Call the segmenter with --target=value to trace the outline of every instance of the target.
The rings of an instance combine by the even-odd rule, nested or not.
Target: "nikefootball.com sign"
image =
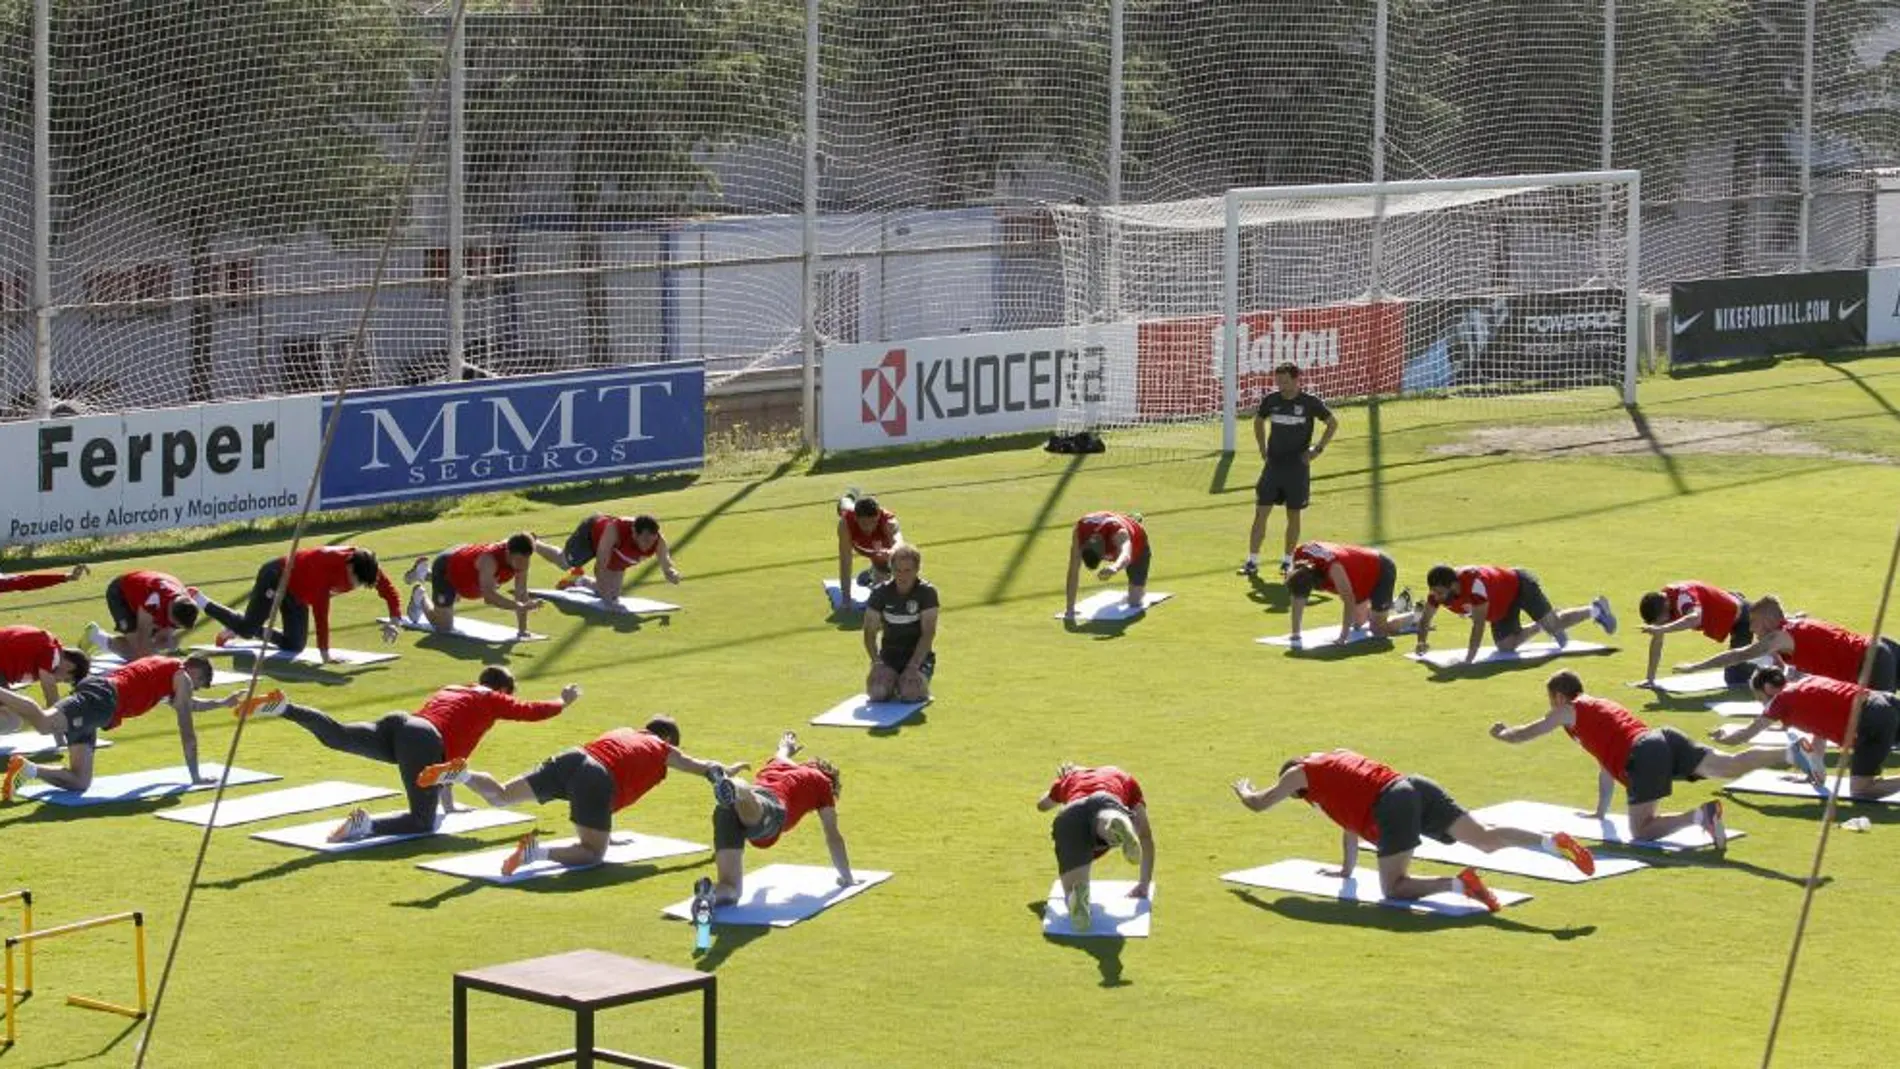
[[[1819,353],[1864,347],[1870,340],[1870,273],[1865,271],[1835,271],[1815,273],[1705,280],[1674,284],[1671,297],[1671,359],[1678,364],[1784,354]]]
[[[1135,329],[1131,324],[1098,327],[1004,332],[827,347],[822,368],[823,445],[829,452],[999,434],[1053,430],[1063,410],[1079,412],[1092,408],[1100,419],[1126,422],[1133,414],[1132,383],[1135,369]]]

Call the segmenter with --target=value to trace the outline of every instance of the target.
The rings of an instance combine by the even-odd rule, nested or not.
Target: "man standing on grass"
[[[1140,516],[1099,511],[1087,514],[1078,521],[1073,530],[1067,574],[1065,620],[1075,617],[1080,571],[1085,566],[1105,581],[1124,571],[1129,582],[1126,605],[1138,610],[1143,604],[1152,555],[1152,546]]]
[[[1845,747],[1849,725],[1858,710],[1849,768],[1849,796],[1878,797],[1900,788],[1900,777],[1881,777],[1880,772],[1900,737],[1900,697],[1819,675],[1810,675],[1790,683],[1781,668],[1759,668],[1754,674],[1751,687],[1763,703],[1763,714],[1745,723],[1716,729],[1711,736],[1722,743],[1744,743],[1775,722]],[[1810,782],[1818,786],[1825,782],[1822,755],[1809,752],[1807,740],[1792,738],[1787,751],[1791,760]]]
[[[1141,899],[1150,896],[1154,863],[1154,842],[1141,787],[1134,777],[1113,765],[1094,768],[1065,763],[1059,767],[1057,777],[1037,804],[1039,812],[1059,808],[1051,827],[1059,876],[1073,929],[1085,932],[1091,928],[1090,887],[1093,861],[1118,848],[1129,863],[1139,865],[1139,878],[1129,897]]]
[[[920,578],[921,551],[908,543],[899,545],[891,555],[892,580],[872,589],[865,607],[862,635],[871,663],[866,685],[866,696],[873,702],[891,701],[918,702],[927,700],[935,663],[934,645],[940,604],[936,587]]]
[[[730,905],[739,901],[743,889],[745,845],[768,850],[799,823],[806,814],[815,812],[822,826],[840,889],[856,884],[834,810],[841,790],[841,775],[835,766],[820,758],[798,763],[792,759],[801,748],[793,732],[784,733],[774,757],[758,770],[751,783],[727,775],[721,766],[710,771],[716,805],[713,818],[717,883],[711,891],[714,905]]]
[[[1848,683],[1858,683],[1862,666],[1871,646],[1874,661],[1869,686],[1873,691],[1892,692],[1900,685],[1900,644],[1890,637],[1861,635],[1835,624],[1806,616],[1788,617],[1778,596],[1766,595],[1750,607],[1749,617],[1755,640],[1749,644],[1697,662],[1679,665],[1677,670],[1688,673],[1717,668],[1725,669],[1772,654],[1785,665],[1798,671]]]
[[[1549,711],[1540,719],[1512,728],[1500,722],[1491,725],[1490,736],[1507,743],[1523,743],[1561,728],[1599,763],[1600,771],[1596,807],[1586,816],[1602,820],[1609,808],[1616,784],[1626,789],[1627,815],[1633,837],[1656,841],[1692,824],[1706,830],[1718,850],[1726,849],[1727,837],[1721,800],[1713,799],[1692,810],[1669,814],[1659,813],[1660,803],[1672,794],[1674,780],[1691,782],[1705,778],[1732,779],[1754,770],[1786,763],[1784,756],[1773,748],[1756,748],[1736,754],[1723,753],[1698,744],[1673,727],[1652,729],[1617,702],[1585,694],[1580,677],[1570,670],[1554,673],[1545,684]]]
[[[1291,634],[1300,635],[1307,599],[1315,589],[1336,593],[1344,605],[1339,641],[1344,644],[1356,627],[1366,627],[1377,637],[1390,637],[1413,627],[1416,621],[1409,589],[1394,593],[1397,582],[1397,565],[1387,554],[1367,547],[1310,540],[1294,550],[1292,568],[1287,572],[1286,585],[1291,598]]]
[[[426,624],[440,633],[454,630],[456,602],[465,597],[515,614],[519,636],[528,636],[528,614],[543,604],[529,595],[528,574],[539,544],[532,534],[520,531],[502,542],[456,546],[430,557],[419,557],[403,578],[412,588],[408,611],[409,621]],[[513,597],[500,593],[499,584],[513,580]],[[430,583],[426,595],[421,584],[426,580]]]
[[[1652,636],[1644,685],[1653,686],[1661,661],[1666,634],[1697,629],[1710,639],[1736,650],[1748,647],[1754,640],[1750,621],[1751,609],[1744,595],[1695,580],[1681,580],[1644,594],[1639,603],[1639,612],[1644,622],[1643,632]],[[1752,670],[1748,664],[1730,664],[1723,670],[1730,687],[1742,687],[1748,683]]]
[[[1249,551],[1240,573],[1250,577],[1257,575],[1259,554],[1274,505],[1285,505],[1287,515],[1280,573],[1288,573],[1300,538],[1302,515],[1310,500],[1310,463],[1322,454],[1338,430],[1338,419],[1319,397],[1302,389],[1300,368],[1294,363],[1283,363],[1274,372],[1276,387],[1262,398],[1253,422],[1253,432],[1264,467],[1256,486],[1256,507],[1249,539]],[[1324,421],[1325,432],[1316,446],[1312,442],[1315,421]]]
[[[1537,849],[1569,861],[1587,876],[1595,872],[1592,852],[1566,833],[1545,835],[1507,826],[1489,827],[1472,817],[1432,780],[1419,775],[1402,775],[1382,763],[1342,748],[1286,761],[1275,786],[1258,791],[1248,779],[1240,779],[1232,787],[1243,805],[1258,813],[1290,797],[1317,807],[1342,828],[1342,866],[1323,874],[1344,879],[1353,876],[1361,839],[1376,844],[1381,891],[1386,898],[1415,899],[1443,892],[1460,892],[1484,904],[1493,913],[1502,907],[1473,868],[1466,868],[1454,878],[1421,878],[1408,875],[1411,857],[1424,835],[1444,843],[1461,842],[1488,853],[1513,846]]]
[[[1593,620],[1608,634],[1614,634],[1618,624],[1606,596],[1599,595],[1587,606],[1555,611],[1535,575],[1524,569],[1479,565],[1456,567],[1438,563],[1426,575],[1430,595],[1418,618],[1416,653],[1428,653],[1431,622],[1440,607],[1472,620],[1465,663],[1475,661],[1488,624],[1495,648],[1501,652],[1517,649],[1541,630],[1548,633],[1560,648],[1568,643],[1568,629],[1586,620]]]

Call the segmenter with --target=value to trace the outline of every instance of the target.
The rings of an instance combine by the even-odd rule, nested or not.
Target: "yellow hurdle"
[[[33,944],[37,941],[76,933],[118,923],[129,922],[134,926],[135,957],[138,993],[137,1007],[124,1006],[84,996],[68,995],[66,1000],[69,1005],[112,1013],[141,1020],[147,1013],[147,993],[145,932],[142,911],[131,911],[86,920],[7,937],[5,941],[5,979],[6,1037],[3,1045],[10,1046],[16,1041],[17,1019],[16,996],[30,991],[30,980],[26,988],[16,991],[14,984],[16,947],[25,947],[30,964]]]
[[[22,889],[0,894],[0,904],[12,901],[20,901],[22,908],[22,935],[32,931],[32,893],[30,889]],[[32,986],[33,968],[32,944],[28,943],[25,955],[25,967],[22,987],[13,993],[20,996],[30,994]],[[12,991],[12,976],[8,974],[6,987]]]

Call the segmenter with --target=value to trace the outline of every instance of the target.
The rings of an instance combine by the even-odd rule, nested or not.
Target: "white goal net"
[[[1064,413],[1065,431],[1225,417],[1230,450],[1234,417],[1258,403],[1278,365],[1296,364],[1313,393],[1339,399],[1442,393],[1491,394],[1612,387],[1633,401],[1640,225],[1635,172],[1590,173],[1239,189],[1222,196],[1143,205],[1055,209],[1063,253],[1066,324],[1079,340],[1109,324],[1134,324],[1137,338],[1133,358],[1111,367],[1101,390]]]

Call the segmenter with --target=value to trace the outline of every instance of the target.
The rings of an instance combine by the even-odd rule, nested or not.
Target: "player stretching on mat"
[[[74,581],[87,575],[89,571],[88,566],[82,563],[73,565],[70,570],[64,573],[46,573],[12,574],[0,572],[0,593],[21,592],[42,589]]]
[[[1593,620],[1608,634],[1614,634],[1618,625],[1607,598],[1599,594],[1589,606],[1554,611],[1536,576],[1527,570],[1492,566],[1452,566],[1440,563],[1431,568],[1426,579],[1431,593],[1417,620],[1417,654],[1428,653],[1431,622],[1440,607],[1471,620],[1472,625],[1464,664],[1475,661],[1488,624],[1495,647],[1500,651],[1515,650],[1542,630],[1548,633],[1560,648],[1568,643],[1568,629],[1586,620]]]
[[[808,813],[815,811],[823,828],[830,856],[838,874],[837,887],[850,887],[858,882],[852,875],[844,840],[835,815],[836,800],[841,791],[840,771],[821,758],[799,763],[791,759],[801,748],[793,732],[785,732],[774,757],[758,770],[751,783],[725,775],[722,767],[711,772],[716,806],[713,817],[717,882],[711,892],[715,905],[729,905],[739,901],[743,887],[743,854],[747,842],[760,849],[771,848]]]
[[[1857,707],[1859,712],[1849,766],[1849,795],[1876,797],[1900,788],[1900,777],[1880,777],[1880,772],[1900,737],[1900,697],[1814,674],[1789,683],[1782,668],[1759,668],[1753,675],[1751,687],[1763,703],[1763,714],[1745,723],[1716,729],[1711,736],[1720,743],[1744,743],[1775,721],[1845,747],[1848,727]],[[1820,755],[1811,753],[1805,740],[1791,738],[1787,755],[1809,781],[1818,786],[1824,782],[1824,766]]]
[[[1093,768],[1064,763],[1059,767],[1057,778],[1036,805],[1040,812],[1060,807],[1051,827],[1059,876],[1073,929],[1086,932],[1091,928],[1090,885],[1093,862],[1113,847],[1121,850],[1126,861],[1140,866],[1138,881],[1128,897],[1147,898],[1151,889],[1154,861],[1154,842],[1141,787],[1131,775],[1114,766]]]
[[[1265,466],[1256,486],[1256,507],[1249,538],[1249,552],[1240,572],[1250,577],[1257,575],[1259,554],[1274,505],[1285,505],[1287,515],[1280,572],[1288,573],[1300,538],[1302,515],[1310,500],[1310,464],[1324,452],[1339,428],[1338,420],[1320,398],[1302,389],[1298,365],[1284,362],[1274,371],[1276,389],[1263,396],[1253,422],[1253,435]],[[1326,429],[1318,445],[1311,444],[1315,420],[1323,421]]]
[[[303,728],[329,749],[397,766],[408,803],[407,813],[373,819],[365,809],[355,808],[329,836],[330,842],[351,842],[375,836],[429,834],[437,828],[437,806],[444,812],[454,811],[450,789],[422,782],[424,770],[452,761],[467,759],[497,720],[537,722],[556,716],[581,696],[579,685],[570,684],[561,690],[559,701],[527,701],[514,697],[515,681],[511,673],[501,666],[484,667],[475,686],[452,685],[438,690],[413,714],[394,711],[373,722],[342,724],[318,710],[288,702],[281,690],[267,694],[250,715],[258,717],[281,717]]]
[[[839,585],[848,606],[852,586],[851,565],[855,554],[869,559],[869,569],[859,577],[861,586],[870,588],[891,579],[891,555],[902,539],[899,523],[895,514],[881,507],[874,497],[860,497],[854,488],[838,502],[838,523]]]
[[[1291,569],[1287,572],[1286,587],[1291,596],[1290,617],[1292,634],[1300,635],[1307,598],[1316,589],[1334,593],[1341,597],[1344,611],[1338,641],[1344,644],[1355,628],[1366,627],[1377,637],[1390,637],[1411,628],[1416,621],[1409,589],[1394,595],[1398,574],[1395,562],[1385,553],[1362,546],[1309,540],[1293,551]]]
[[[1473,868],[1467,867],[1454,878],[1422,878],[1409,875],[1410,859],[1423,834],[1443,843],[1461,842],[1488,853],[1512,846],[1536,848],[1569,861],[1587,876],[1595,872],[1592,852],[1565,832],[1547,836],[1508,826],[1489,827],[1472,817],[1432,780],[1419,775],[1403,775],[1381,763],[1343,748],[1286,761],[1275,786],[1257,791],[1245,778],[1232,785],[1237,796],[1250,810],[1263,811],[1292,796],[1319,808],[1342,829],[1342,866],[1323,874],[1348,879],[1354,873],[1360,839],[1376,844],[1381,892],[1387,898],[1416,899],[1443,892],[1461,892],[1496,912],[1502,907]]]
[[[13,755],[0,778],[0,801],[10,801],[17,783],[37,778],[58,789],[83,792],[92,784],[94,744],[99,733],[117,728],[123,722],[143,715],[168,700],[177,714],[177,725],[186,765],[195,784],[216,782],[200,774],[192,713],[240,705],[241,691],[216,700],[196,698],[197,690],[209,687],[214,669],[203,655],[184,657],[157,656],[141,658],[111,672],[81,679],[71,694],[48,709],[20,710],[29,728],[40,733],[67,737],[69,746],[67,767],[37,765],[20,755]]]
[[[1608,812],[1616,784],[1625,786],[1630,833],[1639,839],[1658,840],[1692,824],[1707,831],[1719,851],[1727,847],[1722,801],[1714,798],[1689,811],[1667,814],[1658,812],[1661,801],[1672,794],[1674,780],[1693,782],[1704,778],[1733,779],[1754,770],[1786,763],[1782,754],[1773,748],[1758,748],[1735,754],[1718,752],[1696,743],[1673,727],[1651,728],[1618,703],[1585,694],[1580,677],[1572,671],[1554,673],[1545,684],[1550,709],[1542,718],[1516,727],[1494,722],[1489,734],[1506,743],[1526,742],[1561,728],[1600,764],[1597,806],[1586,816],[1601,820]]]
[[[1125,570],[1128,580],[1127,606],[1136,609],[1142,608],[1152,556],[1152,544],[1138,514],[1132,516],[1111,512],[1091,512],[1079,520],[1074,528],[1067,574],[1065,619],[1074,619],[1080,570],[1085,566],[1105,581]]]
[[[1892,692],[1900,685],[1900,644],[1890,638],[1861,635],[1834,624],[1808,617],[1788,618],[1778,597],[1767,595],[1751,606],[1749,616],[1755,640],[1742,648],[1733,649],[1698,662],[1677,666],[1679,671],[1690,672],[1729,667],[1774,654],[1785,665],[1804,673],[1850,683],[1859,683],[1861,667],[1871,645],[1874,649],[1872,673],[1868,685],[1874,691]]]
[[[529,595],[528,571],[540,545],[531,533],[515,533],[503,542],[454,546],[432,557],[419,557],[403,578],[412,587],[407,619],[415,623],[426,623],[437,632],[453,632],[457,599],[474,599],[516,615],[518,636],[528,636],[528,614],[543,604]],[[513,580],[513,597],[501,594],[498,584]],[[422,584],[426,578],[430,586],[426,596]]]
[[[920,578],[921,551],[909,544],[901,544],[891,553],[892,580],[873,588],[865,607],[862,637],[871,662],[866,684],[867,697],[874,702],[890,701],[919,702],[927,700],[935,663],[934,645],[939,609],[937,588]]]
[[[501,866],[503,876],[511,876],[521,866],[548,859],[563,866],[585,866],[602,862],[611,843],[612,815],[630,806],[666,778],[669,768],[708,777],[716,768],[731,776],[750,767],[744,763],[726,765],[691,757],[679,751],[680,737],[678,726],[669,716],[655,716],[642,729],[616,728],[579,747],[566,749],[542,762],[535,770],[503,783],[489,774],[468,769],[464,758],[425,768],[416,781],[422,787],[465,784],[491,806],[500,807],[532,801],[539,804],[567,800],[578,843],[552,847],[542,844],[536,831],[523,836]]]
[[[349,546],[330,546],[298,550],[292,563],[290,583],[279,616],[280,629],[268,628],[271,605],[286,565],[286,558],[275,558],[259,567],[243,615],[198,593],[193,599],[204,612],[226,628],[216,638],[221,647],[237,637],[264,641],[271,647],[294,655],[306,648],[311,617],[315,618],[317,646],[324,664],[332,663],[329,627],[330,601],[334,596],[373,586],[386,604],[388,621],[381,625],[383,641],[393,644],[400,632],[396,621],[403,611],[397,588],[381,570],[373,551]]]
[[[1682,580],[1643,595],[1639,604],[1639,612],[1644,622],[1643,632],[1652,636],[1643,686],[1653,686],[1661,661],[1666,634],[1697,629],[1713,641],[1726,642],[1731,649],[1745,648],[1753,642],[1749,604],[1743,594],[1723,590],[1710,584],[1693,580]],[[1725,677],[1731,687],[1746,686],[1753,668],[1745,664],[1731,664],[1724,669]]]
[[[630,518],[594,514],[581,521],[561,551],[538,541],[535,550],[545,559],[567,570],[568,574],[556,585],[563,590],[572,587],[589,590],[609,606],[616,604],[623,590],[626,569],[650,558],[656,558],[667,582],[678,585],[682,577],[672,561],[667,542],[655,517],[645,514]],[[590,561],[595,565],[593,577],[587,577],[583,569]]]
[[[87,623],[87,640],[95,649],[123,660],[130,660],[176,649],[180,634],[198,623],[199,609],[191,598],[197,592],[169,574],[155,571],[135,570],[113,579],[106,586],[105,599],[116,635],[108,633],[96,623]]]
[[[56,705],[59,699],[58,683],[76,684],[90,674],[90,659],[82,652],[64,649],[56,637],[40,628],[24,625],[0,627],[0,697],[0,736],[18,731],[27,711],[37,712],[42,706],[5,688],[39,683],[46,708]]]

